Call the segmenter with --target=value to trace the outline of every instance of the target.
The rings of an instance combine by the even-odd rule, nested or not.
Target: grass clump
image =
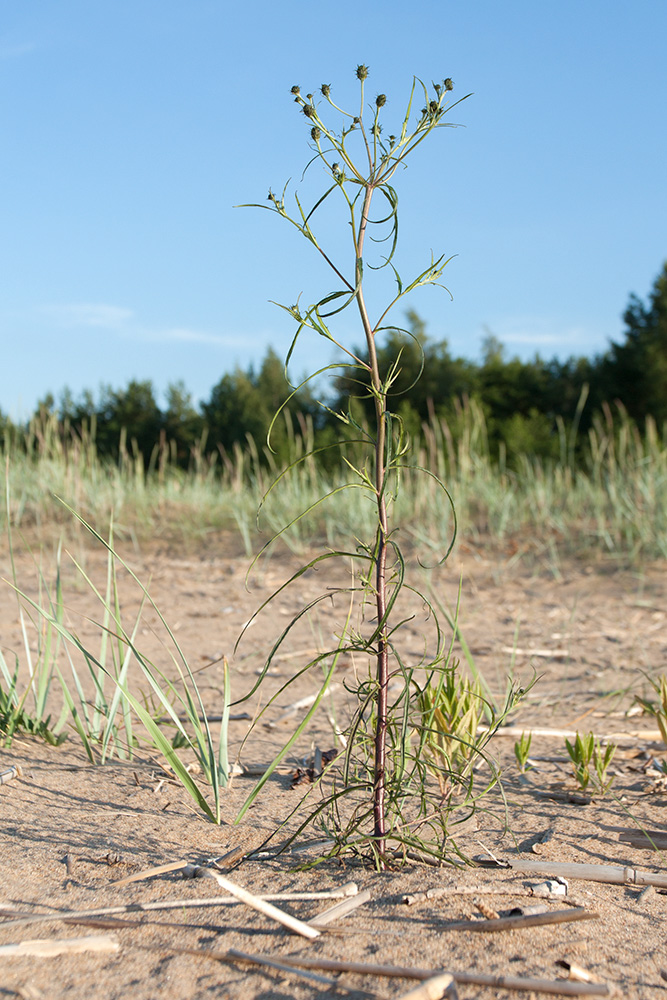
[[[611,786],[615,777],[608,775],[608,769],[614,757],[617,747],[613,742],[607,742],[603,748],[599,738],[590,732],[582,736],[579,732],[574,741],[565,740],[566,749],[571,762],[575,781],[582,792],[586,792],[592,779],[600,794],[605,795]]]
[[[106,540],[70,508],[69,512],[107,554],[106,588],[99,590],[82,565],[72,557],[77,586],[87,589],[101,608],[96,627],[97,645],[81,637],[64,606],[59,559],[55,597],[50,593],[40,572],[41,588],[37,599],[30,598],[15,582],[26,646],[29,652],[28,623],[57,642],[56,654],[40,658],[40,666],[31,669],[30,680],[22,700],[17,693],[19,662],[12,677],[0,655],[0,675],[10,682],[7,692],[0,690],[0,731],[11,737],[19,728],[40,735],[54,744],[66,737],[60,731],[67,721],[77,734],[91,763],[102,765],[115,757],[128,760],[147,749],[158,754],[169,773],[176,778],[208,820],[220,824],[222,813],[222,793],[231,776],[227,747],[229,708],[231,701],[229,674],[225,661],[221,694],[221,723],[217,737],[213,734],[195,675],[169,626],[145,586],[115,549],[113,525]],[[172,666],[169,672],[156,666],[139,648],[137,638],[146,606],[156,615],[167,636],[162,646]],[[65,707],[54,733],[49,729],[50,717],[32,721],[22,708],[29,691],[37,691],[42,713],[46,704],[49,680],[57,675]],[[127,621],[122,609],[119,567],[140,596],[138,612]],[[203,788],[194,776],[195,771],[203,775]],[[61,651],[70,670],[57,655]]]

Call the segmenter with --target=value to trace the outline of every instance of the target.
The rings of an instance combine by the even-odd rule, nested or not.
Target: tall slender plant
[[[395,537],[392,508],[409,445],[400,417],[390,409],[390,396],[401,367],[400,352],[386,372],[379,365],[377,343],[384,330],[398,330],[388,322],[390,312],[419,286],[439,285],[448,258],[432,256],[428,265],[408,281],[403,281],[394,262],[398,240],[398,196],[393,182],[397,172],[431,133],[449,124],[444,118],[460,101],[450,103],[451,79],[428,87],[415,77],[404,116],[395,134],[385,134],[381,119],[388,99],[381,93],[368,105],[366,97],[367,66],[359,65],[355,73],[361,90],[358,111],[346,112],[333,101],[331,85],[320,86],[321,101],[293,86],[291,92],[309,127],[313,155],[306,167],[321,166],[325,177],[324,190],[306,211],[297,193],[293,195],[294,210],[287,210],[287,184],[280,195],[269,190],[268,205],[240,206],[265,208],[289,222],[319,252],[337,279],[337,287],[313,304],[282,306],[298,325],[286,359],[286,373],[301,332],[310,329],[344,354],[344,360],[328,364],[304,381],[342,367],[353,389],[348,410],[335,414],[345,427],[344,437],[355,436],[369,447],[368,460],[359,466],[347,463],[354,477],[346,486],[364,490],[372,497],[376,510],[375,538],[359,542],[356,552],[346,554],[363,560],[362,589],[375,608],[372,635],[364,637],[346,627],[332,658],[347,650],[369,653],[375,664],[374,674],[357,688],[359,707],[349,727],[342,795],[365,784],[355,782],[355,746],[365,747],[372,787],[372,837],[368,837],[379,866],[384,867],[389,835],[402,840],[392,821],[392,810],[400,808],[406,785],[418,773],[422,788],[427,777],[418,753],[408,751],[414,737],[422,748],[427,742],[424,717],[434,726],[435,711],[426,714],[419,706],[419,694],[430,684],[435,672],[454,671],[456,666],[437,626],[437,649],[428,662],[421,663],[426,679],[406,665],[395,642],[396,599],[403,584],[404,559]],[[323,246],[315,230],[316,215],[333,196],[342,201],[342,217],[351,238],[348,264],[334,259],[334,254]],[[332,333],[331,320],[350,306],[358,312],[366,351],[353,350]],[[366,286],[380,269],[387,269],[394,285],[387,302],[372,319],[366,296]],[[355,417],[354,393],[373,398],[374,420],[369,428]],[[403,678],[402,693],[391,703],[390,682],[394,676]],[[369,243],[384,244],[385,254],[372,262],[368,260]],[[423,92],[424,106],[414,112],[415,97]],[[288,625],[273,652],[290,630]],[[337,808],[339,792],[331,797]],[[441,788],[452,783],[440,781]]]

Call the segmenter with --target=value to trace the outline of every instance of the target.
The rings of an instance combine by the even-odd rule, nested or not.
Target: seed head
[[[311,138],[316,142],[318,141],[321,135],[321,131],[319,127],[316,126],[311,129]]]
[[[358,117],[354,117],[353,120],[353,124],[359,124],[360,120],[360,118]]]
[[[368,67],[364,65],[360,65],[357,67],[356,74],[357,78],[361,81],[367,80],[368,74]]]
[[[452,78],[448,78],[444,80],[445,91],[449,91],[453,90],[454,85],[452,80],[450,79]]]
[[[309,104],[304,104],[302,109],[304,114],[307,118],[315,118],[316,114],[315,108]]]
[[[291,94],[295,95],[299,95],[300,93],[300,87],[297,85],[295,85],[291,87]]]
[[[383,94],[379,94],[376,98],[376,106],[379,108],[383,107],[386,103],[387,97]]]
[[[314,94],[310,93],[306,95],[306,98],[311,101],[312,101],[313,97],[313,95]]]
[[[325,98],[328,98],[330,94],[330,85],[328,84],[322,84],[320,89],[322,94]]]

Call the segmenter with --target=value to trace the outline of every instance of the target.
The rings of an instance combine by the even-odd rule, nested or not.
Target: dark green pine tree
[[[654,283],[646,305],[633,293],[623,317],[626,326],[625,339],[622,343],[613,342],[603,364],[603,383],[607,398],[619,400],[626,408],[630,416],[641,423],[650,414],[660,426],[667,420],[667,261]]]

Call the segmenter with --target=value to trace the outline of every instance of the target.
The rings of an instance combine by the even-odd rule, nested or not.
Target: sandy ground
[[[185,879],[176,871],[118,886],[114,882],[151,867],[179,861],[202,865],[236,847],[256,848],[295,807],[304,790],[290,788],[290,774],[276,773],[240,824],[233,821],[254,780],[242,774],[223,795],[223,824],[209,824],[177,783],[143,750],[131,761],[92,767],[73,733],[60,749],[21,735],[0,753],[0,771],[19,764],[22,776],[0,785],[0,946],[35,938],[73,938],[103,933],[119,946],[115,952],[36,957],[0,954],[0,998],[220,998],[401,997],[417,984],[406,979],[324,972],[335,984],[191,953],[234,949],[280,957],[295,955],[484,975],[557,979],[568,975],[559,962],[574,963],[627,998],[667,997],[667,895],[657,888],[569,879],[569,896],[547,901],[550,911],[581,903],[592,919],[489,933],[450,929],[452,922],[482,915],[476,904],[501,912],[537,903],[525,891],[547,877],[506,869],[429,867],[415,863],[381,874],[355,860],[330,860],[306,871],[299,867],[313,852],[249,859],[231,870],[220,864],[232,879],[254,892],[321,892],[353,881],[372,898],[310,942],[244,906],[191,906],[192,901],[225,895],[211,879]],[[471,856],[490,851],[508,861],[561,863],[623,866],[667,876],[663,854],[623,841],[624,830],[666,831],[664,808],[667,789],[649,760],[666,754],[650,716],[628,715],[635,694],[650,694],[642,670],[654,677],[667,670],[665,567],[657,564],[636,572],[575,563],[550,567],[468,549],[428,576],[433,595],[453,609],[462,578],[461,632],[492,690],[502,692],[509,671],[526,683],[536,670],[539,678],[510,724],[518,727],[620,733],[612,793],[582,805],[567,795],[574,787],[561,736],[534,736],[531,754],[537,767],[522,777],[513,763],[513,737],[497,736],[491,749],[504,766],[504,796],[493,793],[462,844]],[[242,626],[297,565],[290,557],[274,558],[259,567],[245,590],[246,559],[219,538],[202,551],[186,553],[158,547],[125,553],[155,600],[198,676],[209,711],[219,711],[223,657],[229,657],[235,696],[249,689],[279,632],[299,607],[335,583],[349,583],[345,569],[322,568],[299,579],[248,630],[236,655],[233,646]],[[329,599],[287,639],[262,691],[264,701],[332,639],[346,603]],[[277,698],[265,718],[243,752],[242,764],[266,764],[291,723],[278,721],[290,704],[317,689],[317,678],[307,676]],[[66,557],[62,558],[66,616],[84,642],[100,648],[100,609]],[[24,915],[88,910],[170,900],[185,902],[171,909],[117,913],[101,925],[64,923],[63,919],[17,924]],[[0,641],[8,664],[13,650],[23,657],[16,601],[9,586],[0,588]],[[150,606],[143,611],[136,643],[168,670],[164,628]],[[288,757],[292,768],[316,746],[328,750],[333,738],[326,710],[317,714],[312,731]],[[404,632],[405,656],[419,658],[431,625],[420,607]],[[99,587],[106,585],[104,554],[78,545],[73,553]],[[19,552],[17,576],[26,594],[39,597],[35,562]],[[528,995],[501,988],[458,982],[462,999]],[[123,573],[119,582],[126,621],[135,619],[142,596]],[[282,902],[282,908],[307,921],[333,900]],[[344,721],[348,707],[343,682],[355,665],[345,661],[333,696],[336,718]],[[246,718],[231,722],[230,743],[237,749],[249,726]],[[437,887],[448,892],[407,905],[403,897]],[[53,562],[46,550],[41,558],[45,581],[53,582]],[[2,577],[10,574],[6,551],[1,558]]]

